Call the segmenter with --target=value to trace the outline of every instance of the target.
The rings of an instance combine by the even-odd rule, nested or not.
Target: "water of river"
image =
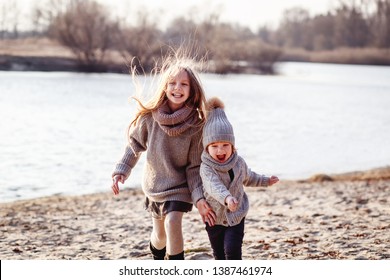
[[[217,96],[224,100],[227,114],[234,127],[238,152],[253,170],[266,175],[276,174],[282,179],[293,179],[306,178],[316,173],[336,173],[368,169],[390,164],[390,67],[300,63],[283,63],[278,66],[279,76],[238,75],[221,76],[209,74],[200,75],[208,97]],[[111,172],[125,145],[125,130],[134,112],[135,104],[128,101],[134,89],[129,75],[31,72],[0,72],[0,202],[31,198],[55,194],[83,194],[110,190]],[[141,159],[124,186],[137,187],[141,182],[143,159]]]

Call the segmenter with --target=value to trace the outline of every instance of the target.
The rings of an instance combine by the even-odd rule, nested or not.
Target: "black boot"
[[[162,249],[158,249],[153,246],[151,242],[150,243],[150,249],[154,260],[164,260],[166,253],[166,247],[165,247]]]
[[[167,259],[170,260],[184,260],[184,251],[180,253],[175,255],[167,255]]]

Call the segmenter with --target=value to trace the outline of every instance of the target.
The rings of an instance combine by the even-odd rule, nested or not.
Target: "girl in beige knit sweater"
[[[143,190],[146,197],[145,205],[152,217],[153,228],[149,245],[154,259],[184,259],[182,224],[183,213],[191,211],[193,203],[198,208],[203,220],[214,220],[216,216],[203,197],[202,183],[199,173],[202,149],[202,130],[204,122],[204,112],[205,96],[198,77],[191,65],[193,61],[170,56],[163,65],[160,72],[161,76],[160,85],[152,99],[145,105],[137,99],[140,109],[131,123],[128,130],[128,143],[122,159],[118,162],[112,175],[113,180],[112,189],[116,196],[119,192],[119,182],[124,183],[129,176],[132,169],[136,164],[142,152],[146,151],[146,160],[142,185]]]

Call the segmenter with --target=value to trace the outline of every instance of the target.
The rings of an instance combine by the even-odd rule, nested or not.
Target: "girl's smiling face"
[[[227,142],[215,142],[208,145],[207,150],[211,157],[218,162],[223,163],[227,161],[229,159],[233,152],[233,148],[231,143]]]
[[[170,78],[167,84],[166,93],[168,100],[168,105],[173,112],[181,108],[190,96],[190,82],[188,74],[185,70],[181,70],[178,74]]]

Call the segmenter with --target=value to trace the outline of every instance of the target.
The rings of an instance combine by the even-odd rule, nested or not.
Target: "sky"
[[[141,9],[145,9],[153,15],[161,27],[166,27],[173,19],[183,15],[188,16],[190,10],[194,10],[193,14],[194,18],[200,20],[214,12],[219,13],[219,20],[223,22],[238,23],[243,26],[246,26],[255,31],[260,27],[266,25],[271,28],[277,26],[283,14],[284,10],[294,7],[302,7],[309,11],[311,16],[321,13],[322,14],[334,8],[338,4],[339,0],[95,0],[110,8],[111,12],[123,17],[126,15],[131,18],[135,15],[133,11]],[[16,0],[26,11],[35,3],[44,3],[49,0]],[[0,0],[1,2],[10,0]]]

